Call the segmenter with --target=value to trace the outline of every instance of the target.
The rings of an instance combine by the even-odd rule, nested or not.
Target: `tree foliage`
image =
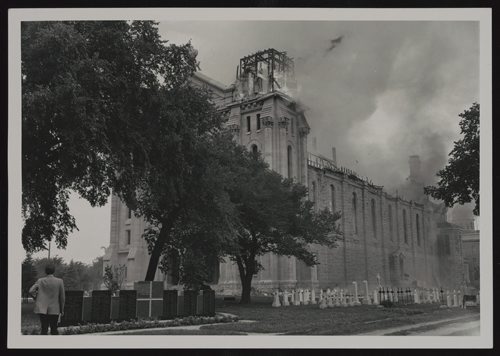
[[[126,277],[126,265],[120,265],[112,266],[114,265],[109,265],[104,268],[103,281],[106,288],[114,293],[120,290]]]
[[[463,204],[468,203],[474,200],[475,206],[473,211],[475,215],[479,215],[479,204],[480,200],[479,187],[479,174],[480,170],[479,161],[479,142],[480,132],[479,128],[480,106],[478,103],[474,103],[471,107],[458,115],[461,119],[459,124],[463,138],[454,142],[454,148],[450,153],[448,163],[445,168],[439,171],[436,175],[440,178],[436,186],[429,186],[425,187],[425,193],[437,199],[443,200],[446,206],[451,207],[456,204]]]
[[[22,296],[27,297],[29,293],[28,293],[31,286],[36,282],[37,278],[37,271],[35,267],[34,261],[31,255],[29,253],[24,260],[22,264],[22,279],[21,277],[22,285]]]
[[[237,228],[232,240],[226,251],[231,260],[237,264],[242,284],[242,294],[241,303],[250,303],[250,294],[252,278],[262,267],[256,258],[267,253],[271,253],[282,256],[293,256],[307,265],[312,266],[318,263],[317,257],[311,250],[311,245],[316,244],[331,247],[336,246],[335,242],[341,233],[336,223],[341,213],[334,213],[328,210],[317,210],[312,202],[307,200],[307,188],[301,184],[296,183],[291,179],[285,179],[279,174],[270,170],[259,154],[248,152],[242,146],[236,156],[239,162],[234,164],[236,170],[232,179],[233,184],[226,186],[231,199],[237,211]]]
[[[103,274],[102,267],[102,257],[99,257],[94,260],[92,264],[86,264],[79,261],[71,261],[67,263],[59,256],[55,256],[49,259],[47,258],[41,258],[33,259],[34,274],[37,279],[45,276],[45,267],[47,264],[51,264],[55,266],[55,276],[63,279],[66,290],[83,290],[88,291],[100,289]]]
[[[206,279],[187,272],[188,263],[194,263],[195,259],[187,256],[198,256],[198,262],[208,259],[217,259],[225,240],[229,239],[232,225],[232,206],[224,189],[227,178],[226,168],[219,159],[219,154],[225,148],[221,143],[231,141],[221,130],[223,120],[208,101],[207,95],[191,88],[191,98],[199,96],[199,104],[193,103],[183,109],[186,116],[174,115],[180,122],[167,132],[158,140],[159,150],[158,160],[155,168],[150,170],[143,178],[135,195],[136,200],[131,203],[138,215],[142,215],[149,224],[144,236],[147,242],[151,256],[145,280],[153,280],[162,256],[176,253],[183,262],[180,277],[183,283],[199,285]],[[169,122],[164,120],[162,125]],[[182,106],[182,101],[177,101]]]
[[[140,175],[151,162],[150,145],[157,132],[146,131],[157,127],[143,123],[156,121],[168,106],[164,99],[169,97],[170,91],[178,93],[197,67],[196,54],[191,45],[167,45],[161,40],[155,23],[148,21],[67,21],[63,22],[23,22],[21,34],[22,66],[22,118],[23,216],[25,223],[22,236],[23,245],[26,251],[35,252],[46,248],[47,241],[55,240],[58,248],[65,248],[68,234],[76,228],[76,223],[68,208],[69,191],[73,190],[89,201],[92,206],[102,205],[106,202],[111,190],[129,192],[135,181],[134,175]]]

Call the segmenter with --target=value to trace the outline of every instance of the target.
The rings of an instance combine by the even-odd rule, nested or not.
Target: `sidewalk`
[[[436,321],[420,323],[390,328],[377,330],[365,333],[355,334],[362,336],[373,336],[388,335],[403,331],[410,331],[416,329],[433,326],[438,327],[442,325],[461,321],[465,322],[469,322],[473,320],[479,320],[479,315],[475,315],[471,316],[466,316],[455,318],[442,319]]]

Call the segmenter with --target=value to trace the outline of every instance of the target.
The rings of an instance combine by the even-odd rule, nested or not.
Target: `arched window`
[[[257,157],[258,152],[258,148],[256,144],[252,144],[251,147],[251,151],[254,156]]]
[[[247,121],[247,132],[251,132],[251,117],[249,116],[246,117]]]
[[[132,218],[132,210],[130,208],[126,208],[128,209],[127,214],[127,218],[130,219]]]
[[[352,200],[353,218],[353,225],[354,223],[353,229],[355,234],[358,234],[358,230],[357,205],[357,196],[355,192],[353,192],[352,196]]]
[[[390,240],[393,241],[393,223],[392,206],[390,205],[388,205],[388,216],[389,230]]]
[[[293,176],[293,160],[292,151],[292,147],[289,145],[287,149],[287,162],[288,174],[288,178],[292,178]]]
[[[420,229],[419,214],[416,214],[416,229],[417,241],[417,245],[420,246]]]
[[[406,211],[404,208],[402,212],[403,216],[403,222],[404,238],[404,242],[407,243],[408,243],[408,237],[407,224],[407,220]]]
[[[330,186],[330,208],[332,212],[335,212],[336,208],[335,203],[335,188],[333,184],[331,185]]]
[[[377,238],[377,233],[376,214],[376,204],[374,199],[371,199],[371,209],[373,234],[374,238]]]
[[[260,130],[261,128],[261,119],[260,114],[257,114],[256,117],[257,130]]]

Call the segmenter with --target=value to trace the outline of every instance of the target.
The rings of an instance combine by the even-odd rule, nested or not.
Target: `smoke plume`
[[[240,58],[254,52],[271,47],[286,51],[295,61],[296,76],[300,89],[297,99],[309,107],[306,116],[311,127],[309,143],[316,137],[318,152],[330,158],[332,145],[336,147],[338,163],[368,177],[376,184],[385,186],[389,192],[402,184],[409,173],[408,160],[409,155],[419,155],[422,162],[422,172],[425,183],[431,184],[436,181],[436,172],[446,164],[448,154],[459,137],[458,114],[479,99],[479,28],[477,22],[330,22],[324,21],[294,22],[290,21],[272,22],[191,22],[161,23],[160,28],[164,38],[176,42],[184,42],[190,39],[198,50],[202,72],[226,84],[234,82],[235,70]]]

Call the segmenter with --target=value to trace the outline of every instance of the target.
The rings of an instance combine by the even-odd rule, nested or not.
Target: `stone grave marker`
[[[83,321],[83,298],[84,292],[79,290],[66,290],[65,293],[65,305],[64,312],[63,316],[61,320],[61,326],[76,325]]]
[[[187,316],[192,316],[196,315],[197,311],[198,295],[198,291],[192,290],[185,290],[184,293],[184,315]]]
[[[131,320],[136,319],[137,315],[136,313],[137,307],[137,290],[120,290],[119,297],[118,320]]]
[[[178,291],[176,290],[164,290],[163,293],[163,318],[168,319],[172,319],[178,316]]]
[[[111,297],[110,314],[110,319],[113,320],[118,320],[119,318],[119,305],[120,297],[118,296],[113,296]]]
[[[203,293],[203,315],[208,316],[215,316],[215,291],[213,290],[204,290]]]
[[[90,296],[85,296],[83,297],[82,310],[82,320],[85,322],[89,322],[91,321],[92,301],[92,297]]]
[[[91,309],[91,321],[98,323],[110,323],[111,305],[111,291],[107,290],[92,290]]]

